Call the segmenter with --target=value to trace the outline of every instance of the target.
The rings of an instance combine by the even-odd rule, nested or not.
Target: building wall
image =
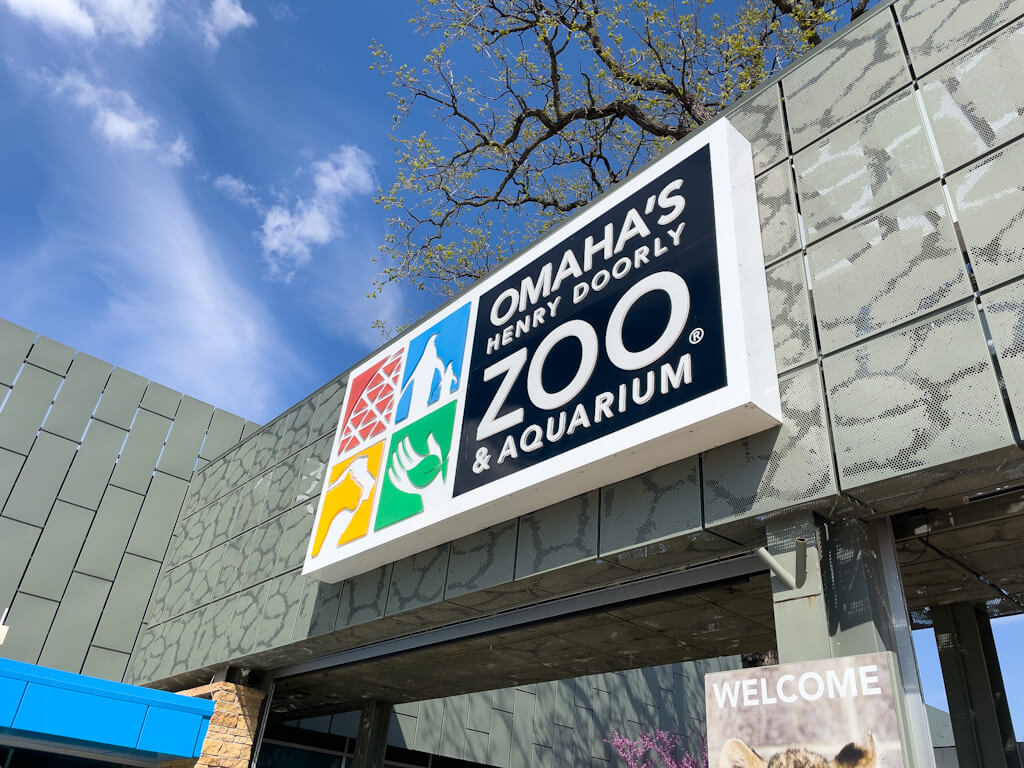
[[[699,753],[705,718],[703,675],[741,667],[738,656],[593,675],[412,703],[396,705],[388,735],[388,745],[504,768],[519,768],[590,765],[597,768],[623,764],[607,741],[614,731],[633,739],[640,733],[662,730],[681,735],[680,750]],[[294,721],[288,725],[302,729],[346,737],[356,736],[359,715],[357,711]]]
[[[117,367],[0,319],[0,609],[10,608],[6,622],[10,629],[0,656],[121,681],[194,468],[217,456],[258,425]]]
[[[1015,432],[1024,397],[1024,219],[1023,156],[1024,7],[1019,0],[903,0],[885,3],[725,114],[752,143],[784,425],[427,551],[336,585],[317,584],[299,573],[330,443],[341,405],[344,375],[196,473],[127,678],[188,684],[218,663],[238,660],[268,666],[579,590],[717,557],[764,540],[764,520],[788,510],[874,514],[916,507],[1012,481],[1024,474]],[[752,617],[751,631],[773,638],[770,614]]]

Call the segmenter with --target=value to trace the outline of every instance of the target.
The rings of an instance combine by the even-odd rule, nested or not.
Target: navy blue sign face
[[[478,308],[454,487],[455,497],[719,389],[727,384],[710,154],[706,146],[691,155],[480,297]]]

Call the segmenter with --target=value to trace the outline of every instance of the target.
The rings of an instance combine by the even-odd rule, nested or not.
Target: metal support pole
[[[955,742],[959,768],[1020,768],[1020,758],[1006,701],[1005,691],[988,617],[973,605],[962,603],[935,607],[931,611]]]
[[[269,717],[276,683],[273,677],[268,675],[263,687],[264,691],[264,697],[261,708],[260,717],[256,738],[251,751],[250,768],[257,768],[261,749],[267,724]]]
[[[361,713],[353,759],[353,768],[383,768],[387,736],[392,712],[392,705],[378,699],[371,699],[364,702]]]

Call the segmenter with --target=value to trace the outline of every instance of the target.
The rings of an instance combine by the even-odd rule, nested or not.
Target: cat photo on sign
[[[817,752],[801,747],[791,747],[782,752],[776,753],[767,761],[742,741],[734,738],[726,742],[719,755],[718,768],[876,768],[876,750],[873,734],[869,731],[860,743],[849,742],[838,751],[834,757],[828,758]]]

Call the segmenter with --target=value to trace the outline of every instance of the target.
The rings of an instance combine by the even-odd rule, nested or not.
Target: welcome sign
[[[352,370],[303,572],[333,582],[561,500],[776,425],[780,410],[749,144],[722,119],[616,188],[413,330]]]
[[[712,768],[766,768],[770,766],[828,766],[832,768],[902,768],[906,764],[896,694],[900,688],[894,674],[896,660],[890,652],[877,653],[714,673],[705,676],[708,762]]]

